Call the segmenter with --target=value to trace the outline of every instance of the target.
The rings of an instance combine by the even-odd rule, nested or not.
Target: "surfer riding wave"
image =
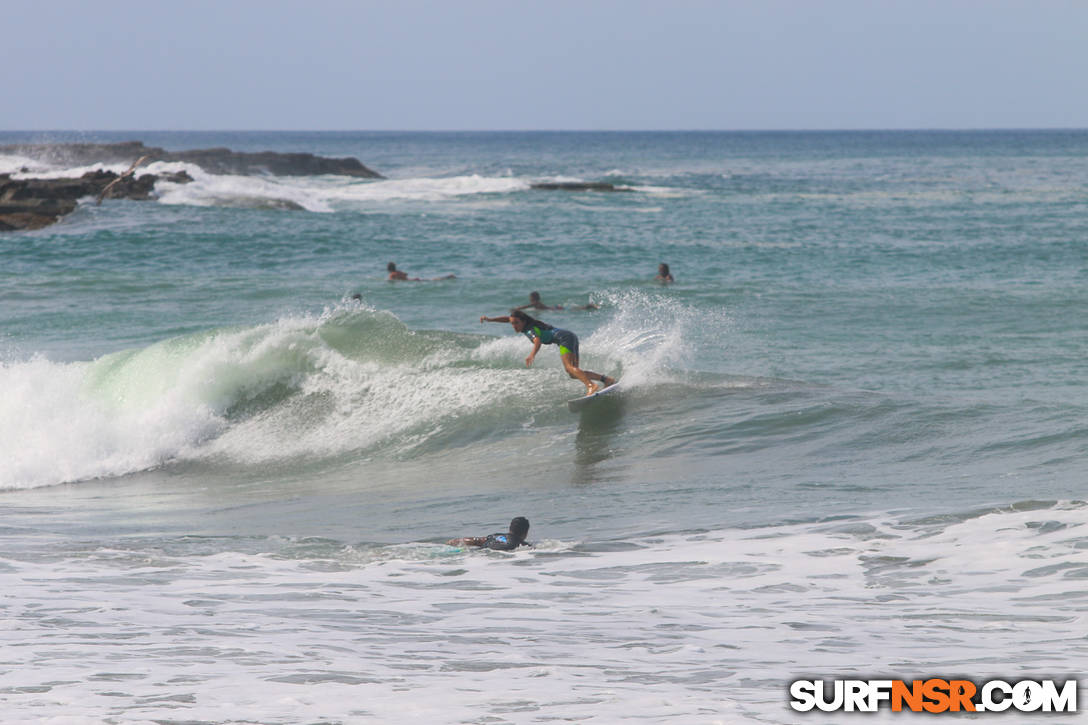
[[[593,381],[599,381],[606,387],[615,384],[615,379],[595,372],[584,370],[579,367],[579,355],[578,338],[573,332],[558,328],[529,316],[520,309],[514,309],[506,316],[493,317],[481,316],[480,322],[510,323],[515,331],[526,335],[533,343],[533,350],[525,360],[527,368],[531,366],[542,344],[558,344],[561,359],[565,369],[569,376],[585,384],[587,396],[595,393],[602,387]]]

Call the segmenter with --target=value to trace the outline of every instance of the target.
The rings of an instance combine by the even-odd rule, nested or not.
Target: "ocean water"
[[[222,147],[356,157],[387,178],[214,176],[184,164],[152,164],[151,171],[188,170],[193,184],[158,184],[156,202],[91,201],[52,228],[0,236],[0,687],[5,723],[535,723],[539,722],[778,723],[836,720],[789,709],[789,681],[863,677],[1078,678],[1088,657],[1088,394],[1088,131],[773,133],[0,133],[0,143],[139,140],[171,149]],[[582,392],[547,346],[527,369],[528,340],[478,318],[503,314],[534,291],[562,309],[537,315],[580,336],[583,367],[622,379],[624,396],[572,415],[564,403]],[[529,517],[534,548],[508,553],[461,550],[445,540],[503,530],[513,515]],[[0,155],[0,172],[38,176],[84,172]],[[622,192],[538,191],[533,182],[610,181]],[[427,282],[386,282],[387,261]],[[654,283],[657,263],[670,264],[675,284]]]

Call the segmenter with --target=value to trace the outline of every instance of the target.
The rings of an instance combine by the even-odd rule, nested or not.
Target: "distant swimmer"
[[[387,281],[411,281],[415,282],[424,281],[421,277],[410,277],[404,272],[397,269],[395,262],[388,262],[387,267],[388,274]],[[433,278],[429,281],[436,281],[457,278],[452,274]]]
[[[533,546],[526,539],[530,526],[529,522],[526,518],[518,516],[511,520],[508,532],[491,534],[485,537],[469,537],[453,539],[447,542],[451,546],[472,546],[496,550],[508,551],[516,549],[520,546]]]
[[[668,284],[674,282],[674,278],[671,274],[668,264],[662,262],[658,266],[658,272],[654,280],[662,284]]]
[[[531,309],[538,310],[547,310],[556,311],[564,309],[562,305],[548,306],[542,303],[539,291],[532,291],[529,295],[529,303],[527,304],[516,307],[517,310]]]
[[[480,322],[510,323],[515,331],[526,335],[533,343],[533,350],[525,360],[527,367],[531,366],[542,344],[557,344],[562,362],[569,376],[582,382],[586,388],[586,395],[590,395],[601,389],[594,381],[600,381],[606,388],[616,382],[613,378],[579,368],[579,341],[575,334],[567,330],[560,329],[531,317],[519,309],[513,309],[508,316],[494,317],[480,316]]]

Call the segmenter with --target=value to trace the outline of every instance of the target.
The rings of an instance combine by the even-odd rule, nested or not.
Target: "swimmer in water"
[[[582,382],[586,388],[586,395],[591,395],[601,388],[595,381],[600,381],[605,388],[615,383],[615,379],[595,372],[579,369],[579,345],[577,336],[572,332],[558,328],[531,317],[521,310],[513,309],[508,316],[494,317],[480,316],[480,323],[489,322],[510,323],[515,331],[526,335],[533,343],[533,350],[525,360],[527,368],[531,366],[542,344],[558,344],[560,356],[565,369],[569,376]]]
[[[660,263],[658,267],[658,273],[654,280],[662,284],[668,284],[674,282],[674,279],[670,272],[669,265],[665,263]]]
[[[511,520],[508,532],[491,534],[485,537],[468,537],[453,539],[447,542],[451,546],[471,546],[504,551],[514,550],[520,546],[533,546],[525,540],[531,523],[525,518],[519,516]]]
[[[527,304],[516,307],[517,310],[531,309],[540,310],[554,310],[556,311],[565,309],[561,305],[553,306],[544,305],[541,300],[540,293],[535,291],[529,293],[529,303]]]

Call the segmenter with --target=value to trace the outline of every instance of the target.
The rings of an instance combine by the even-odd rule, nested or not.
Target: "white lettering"
[[[810,711],[816,704],[816,699],[815,695],[816,685],[812,681],[798,680],[791,684],[790,688],[790,692],[792,699],[790,703],[791,707],[795,710],[803,712]]]
[[[986,683],[983,687],[981,693],[982,706],[976,706],[977,710],[1000,712],[1007,710],[1013,703],[1011,698],[1012,688],[1008,683],[1000,680],[993,680]],[[994,699],[994,692],[1000,692],[1002,696],[1001,699]]]
[[[891,691],[893,684],[892,680],[871,680],[869,683],[871,688],[869,693],[868,708],[868,712],[875,712],[879,710],[881,702],[890,701]]]
[[[845,684],[844,709],[848,712],[859,711],[863,712],[868,711],[867,705],[868,693],[869,688],[867,682],[862,680],[847,680]]]
[[[840,680],[833,681],[833,698],[829,702],[826,698],[826,686],[822,680],[818,680],[817,683],[819,685],[817,697],[817,706],[821,711],[828,712],[833,712],[841,708],[845,699],[844,692],[844,682]]]
[[[1045,698],[1044,711],[1071,712],[1077,712],[1077,680],[1072,680],[1065,681],[1060,692],[1058,690],[1054,681],[1047,680],[1042,683]]]

